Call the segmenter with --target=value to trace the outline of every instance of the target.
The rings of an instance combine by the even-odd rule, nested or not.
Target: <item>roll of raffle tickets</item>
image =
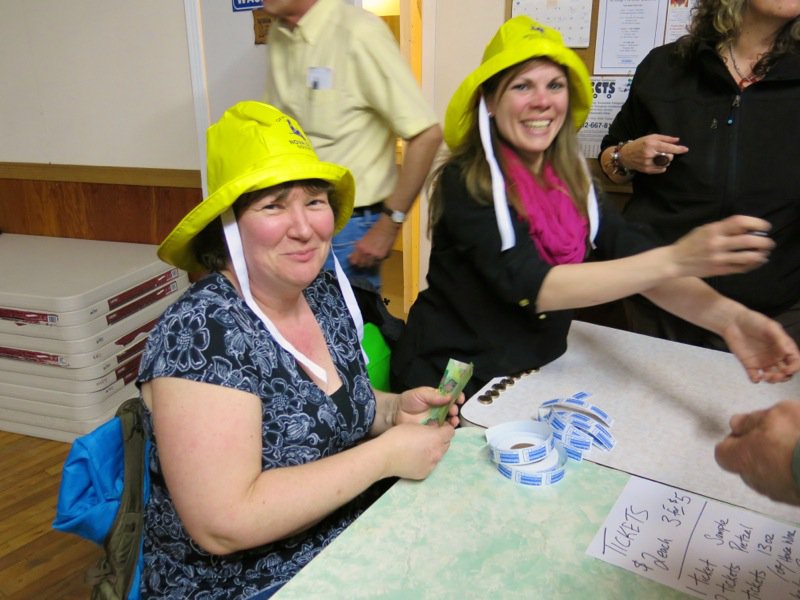
[[[579,461],[595,446],[603,450],[610,450],[615,446],[615,441],[609,429],[614,420],[606,412],[585,400],[590,395],[584,391],[565,399],[552,399],[541,404],[538,410],[538,419],[514,421],[488,428],[485,433],[491,458],[500,473],[514,482],[531,486],[548,486],[560,481],[565,475],[568,459]]]

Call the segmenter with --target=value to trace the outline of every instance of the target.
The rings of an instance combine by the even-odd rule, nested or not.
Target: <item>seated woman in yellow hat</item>
[[[406,328],[392,355],[393,386],[435,385],[449,358],[474,363],[474,373],[466,392],[468,397],[493,377],[511,375],[544,365],[563,354],[574,308],[591,306],[639,293],[675,314],[721,335],[746,369],[751,381],[784,381],[800,368],[798,348],[777,323],[716,293],[700,277],[738,273],[757,268],[765,262],[774,243],[765,234],[770,224],[760,219],[738,215],[696,230],[670,246],[657,248],[644,232],[626,224],[610,206],[597,200],[587,166],[579,153],[576,134],[586,118],[593,98],[588,74],[578,55],[564,45],[560,33],[521,15],[504,23],[487,46],[480,66],[461,83],[446,111],[444,137],[453,154],[436,172],[430,206],[432,245],[426,288],[411,307]]]
[[[458,421],[455,406],[443,426],[421,424],[431,407],[448,402],[432,388],[420,388],[397,394],[372,392],[359,345],[354,298],[346,279],[321,270],[334,233],[346,223],[353,208],[354,182],[348,169],[320,161],[298,124],[272,106],[245,101],[231,108],[207,132],[209,196],[181,221],[158,248],[161,259],[189,271],[210,270],[166,311],[151,333],[141,363],[138,381],[145,406],[145,431],[153,446],[147,461],[153,485],[144,518],[144,567],[140,588],[143,598],[220,599],[267,597],[290,578],[355,519],[368,503],[372,484],[389,477],[425,479],[445,453]]]

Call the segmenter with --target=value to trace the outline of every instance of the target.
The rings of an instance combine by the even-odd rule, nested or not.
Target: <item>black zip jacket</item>
[[[671,243],[697,226],[735,214],[745,214],[764,218],[772,224],[771,236],[776,243],[768,264],[750,273],[708,279],[719,292],[769,315],[776,315],[800,299],[800,54],[781,57],[762,80],[741,91],[712,47],[701,48],[693,58],[684,63],[676,54],[674,43],[653,49],[637,68],[629,96],[601,144],[602,148],[653,133],[677,136],[690,152],[676,157],[664,175],[636,174],[633,180],[633,195],[623,214],[630,221],[649,224],[665,243]]]

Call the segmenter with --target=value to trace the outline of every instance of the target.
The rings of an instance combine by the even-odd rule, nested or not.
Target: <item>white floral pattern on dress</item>
[[[305,297],[320,324],[343,385],[329,397],[301,370],[293,357],[278,345],[226,278],[215,273],[194,284],[178,301],[166,310],[150,335],[140,366],[139,384],[157,377],[176,377],[238,389],[257,395],[262,400],[262,466],[264,470],[308,463],[354,446],[367,435],[375,416],[375,399],[365,368],[356,331],[335,279],[325,271],[306,290]],[[214,600],[247,598],[264,589],[285,583],[354,520],[373,498],[369,492],[347,504],[316,525],[296,536],[244,552],[223,556],[211,555],[196,545],[184,529],[163,481],[150,414],[147,410],[144,427],[152,443],[148,460],[152,485],[150,498],[145,510],[144,569],[140,587],[143,598],[169,598]]]

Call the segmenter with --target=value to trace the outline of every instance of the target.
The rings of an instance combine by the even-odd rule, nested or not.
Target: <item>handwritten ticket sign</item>
[[[798,527],[782,523],[756,513],[638,477],[632,477],[588,549],[587,554],[634,572],[698,598],[718,600],[772,600],[800,598],[800,543]]]

